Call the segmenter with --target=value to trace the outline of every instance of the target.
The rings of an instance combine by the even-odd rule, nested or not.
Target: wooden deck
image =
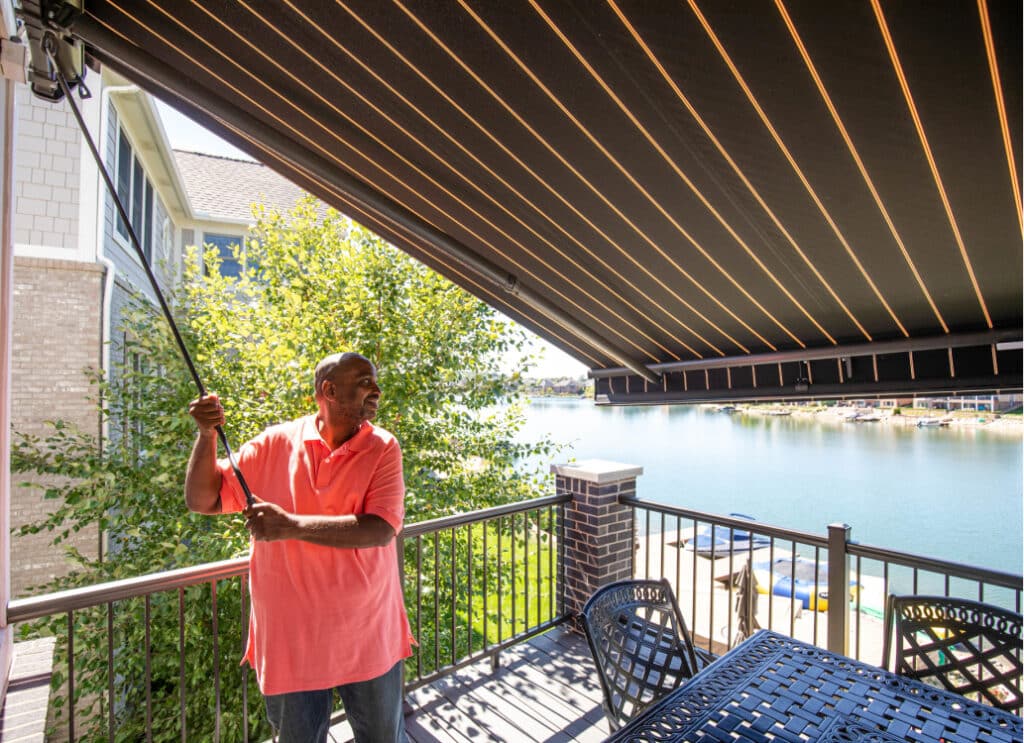
[[[53,637],[15,643],[12,664],[6,696],[0,702],[0,743],[42,743],[45,739],[46,721],[55,639]]]
[[[481,661],[409,694],[407,700],[413,710],[405,717],[409,743],[464,743],[479,741],[506,741],[513,743],[532,741],[564,742],[579,741],[590,743],[603,740],[610,733],[602,707],[602,693],[586,641],[583,637],[562,628],[558,628],[502,652],[500,669],[493,671],[490,660]],[[331,729],[331,740],[341,743],[350,739],[347,726],[343,724]]]

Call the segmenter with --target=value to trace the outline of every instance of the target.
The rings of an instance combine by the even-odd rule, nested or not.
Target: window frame
[[[207,245],[215,245],[220,252],[221,262],[219,269],[220,276],[227,277],[239,278],[246,268],[246,236],[219,232],[209,232],[203,229],[201,243],[204,252]],[[225,250],[233,244],[237,244],[240,248],[240,260],[235,260],[233,256],[225,255]],[[237,273],[224,274],[224,267],[226,263],[237,265],[238,269]]]
[[[122,123],[117,120],[117,135],[114,156],[114,169],[116,176],[116,191],[129,217],[129,221],[140,243],[146,263],[152,267],[153,255],[153,243],[156,191],[146,170],[138,155],[138,150]],[[127,227],[115,207],[113,237],[137,258],[131,242]]]

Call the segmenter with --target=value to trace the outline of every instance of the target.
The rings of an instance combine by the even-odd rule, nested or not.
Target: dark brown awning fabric
[[[593,368],[600,400],[621,403],[1020,389],[1022,301],[1021,130],[1021,23],[1019,2],[904,0],[899,2],[568,0],[406,2],[375,0],[220,2],[89,0],[69,28],[101,62],[114,67]]]

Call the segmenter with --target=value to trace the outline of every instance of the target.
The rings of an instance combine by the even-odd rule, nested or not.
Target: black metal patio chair
[[[975,601],[937,596],[889,596],[886,603],[883,667],[895,672],[1017,714],[1021,714],[1022,640],[1022,614]]]
[[[751,562],[748,560],[737,576],[735,582],[735,605],[736,628],[730,643],[730,648],[736,646],[751,636],[761,628],[756,616],[757,612],[758,599],[757,582]]]
[[[694,647],[668,582],[663,580],[622,580],[600,588],[588,600],[581,613],[582,622],[603,689],[605,710],[612,732],[616,731],[641,711],[705,667],[714,658],[710,653]]]

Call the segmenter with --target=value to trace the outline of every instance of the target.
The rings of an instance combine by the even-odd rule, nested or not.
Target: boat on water
[[[917,427],[921,428],[940,427],[944,427],[950,424],[951,420],[947,418],[939,418],[929,417],[927,418],[923,418],[917,421]]]
[[[728,526],[707,524],[699,527],[693,537],[685,541],[685,549],[704,557],[725,557],[732,553],[741,553],[747,551],[761,549],[770,545],[770,537],[754,534],[744,529],[726,527]],[[754,522],[754,518],[745,514],[729,513],[730,517],[748,520]]]
[[[855,423],[877,422],[882,420],[882,416],[874,413],[858,413],[846,417],[845,421]]]
[[[799,556],[778,557],[771,561],[753,562],[753,571],[759,593],[792,598],[801,604],[804,609],[816,611],[826,611],[828,607],[828,563]],[[850,580],[851,598],[860,589],[856,581]]]

